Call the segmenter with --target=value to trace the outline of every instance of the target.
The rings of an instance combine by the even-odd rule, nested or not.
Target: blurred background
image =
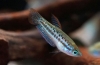
[[[87,50],[88,50],[88,47],[100,41],[100,7],[99,0],[94,0],[96,1],[90,0],[86,1],[82,0],[78,1],[79,0],[0,0],[0,28],[6,32],[12,32],[16,33],[20,32],[22,33],[31,30],[35,31],[35,26],[29,23],[28,18],[29,13],[29,9],[32,8],[36,9],[43,17],[50,21],[50,17],[48,13],[49,11],[50,15],[52,13],[59,19],[62,26],[62,30],[70,36],[76,43],[79,47],[84,48]],[[88,63],[95,60],[94,59],[90,61],[86,61],[86,60],[82,63],[83,62],[78,63],[78,61],[74,61],[76,59],[71,57],[70,61],[71,60],[73,59],[73,62],[76,62],[76,64],[70,64],[72,63],[67,64],[68,60],[65,64],[65,62],[61,62],[61,64],[54,64],[55,60],[54,58],[55,58],[59,59],[56,62],[60,59],[62,58],[57,58],[58,56],[60,56],[62,57],[62,54],[58,54],[57,56],[57,57],[52,57],[50,54],[47,53],[52,52],[52,48],[53,50],[56,48],[53,48],[46,43],[44,39],[40,39],[41,36],[41,35],[39,35],[40,37],[38,38],[31,38],[35,40],[36,41],[32,41],[33,46],[32,48],[31,43],[25,43],[26,46],[28,46],[24,48],[24,43],[22,45],[21,49],[20,47],[18,47],[21,46],[19,43],[12,44],[15,43],[9,42],[9,47],[10,63],[9,61],[8,65],[44,65],[45,60],[48,63],[45,65],[59,65],[63,64],[64,65],[100,65],[98,62],[100,62],[100,58],[99,60],[93,63]],[[41,48],[40,52],[33,52],[34,45],[35,44],[37,44],[37,47],[41,47],[40,50]],[[8,33],[2,34],[0,32],[0,35],[4,35],[7,40],[11,40],[9,37],[13,34],[10,34],[7,38],[5,35]],[[36,32],[37,37],[38,36],[39,33]],[[87,64],[84,64],[84,62],[87,62]],[[69,59],[70,57],[65,57]],[[85,52],[82,53],[86,54]],[[13,39],[15,38],[16,40],[15,36]],[[38,41],[39,39],[40,41],[40,42]],[[30,48],[32,50],[30,51]],[[64,56],[63,59],[65,56],[64,54]],[[46,9],[46,13],[45,11]],[[23,47],[24,49],[23,51]],[[84,56],[86,56],[85,54]],[[77,59],[79,59],[78,57]],[[87,59],[86,57],[85,59]],[[52,9],[49,9],[50,8]],[[44,50],[45,49],[47,50]],[[36,53],[38,54],[35,54]],[[50,63],[52,64],[49,64]]]

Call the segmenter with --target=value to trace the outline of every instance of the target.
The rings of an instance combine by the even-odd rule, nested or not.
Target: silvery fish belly
[[[37,29],[39,30],[41,34],[44,38],[51,46],[59,48],[58,49],[58,50],[70,56],[74,56],[77,57],[81,56],[81,53],[76,45],[72,39],[61,30],[61,26],[60,23],[57,18],[53,15],[52,14],[51,21],[52,19],[52,24],[50,23],[45,19],[37,12],[33,9],[31,9],[30,12],[30,19],[31,21],[30,22],[35,25],[36,25]]]

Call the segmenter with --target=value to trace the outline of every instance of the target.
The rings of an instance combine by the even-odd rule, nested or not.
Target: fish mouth
[[[74,57],[81,57],[82,55],[81,51],[80,53],[79,53],[76,55],[70,54],[72,53],[68,54],[67,55]]]
[[[78,50],[77,49],[78,53],[75,55],[73,56],[77,57],[81,57],[82,55],[82,53]]]
[[[82,53],[80,53],[75,57],[81,57],[82,55]]]
[[[82,53],[78,53],[77,55],[72,55],[75,57],[81,57],[82,55]]]
[[[81,57],[83,55],[81,54],[77,55],[70,55],[68,56],[77,57]],[[67,53],[67,55],[68,55],[68,54]]]

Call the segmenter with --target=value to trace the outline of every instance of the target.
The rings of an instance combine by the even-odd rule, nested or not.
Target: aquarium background
[[[2,39],[12,40],[17,38],[15,36],[13,39],[9,36],[5,35],[8,34],[5,32],[11,32],[20,33],[32,30],[33,32],[37,32],[31,35],[36,36],[31,38],[32,41],[28,42],[26,42],[27,38],[25,36],[25,41],[22,41],[25,43],[7,42],[9,48],[8,48],[4,45],[3,49],[4,48],[7,48],[9,54],[8,55],[9,59],[1,58],[6,60],[3,61],[7,61],[8,64],[6,65],[100,65],[100,57],[96,57],[92,55],[89,53],[88,48],[92,45],[100,41],[100,4],[99,0],[90,0],[86,1],[82,0],[78,1],[80,0],[1,0],[0,3],[0,29],[2,29],[1,31],[0,34],[0,39],[4,38]],[[71,57],[63,53],[51,53],[58,49],[56,48],[54,48],[49,45],[42,37],[39,33],[35,26],[29,23],[29,16],[28,16],[30,7],[35,9],[45,18],[50,22],[51,22],[50,17],[48,13],[53,14],[58,18],[62,26],[62,30],[72,38],[78,46],[83,54],[83,56],[81,57],[75,58],[77,57]],[[6,40],[1,43],[1,47],[3,43],[7,41]],[[49,10],[50,7],[53,10]],[[2,32],[2,30],[4,30],[4,32]],[[21,39],[23,38],[24,39],[22,36]],[[3,55],[6,56],[7,56],[7,55]],[[20,16],[19,14],[20,12]],[[11,35],[13,35],[12,33]]]

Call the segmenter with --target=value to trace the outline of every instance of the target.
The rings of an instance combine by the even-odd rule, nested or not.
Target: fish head
[[[79,57],[83,55],[82,54],[78,47],[72,39],[68,36],[66,36],[65,40],[66,38],[66,40],[64,44],[62,45],[64,46],[63,50],[67,55],[75,57]]]
[[[78,57],[82,56],[82,54],[76,44],[72,41],[73,42],[65,42],[65,44],[63,43],[62,45],[58,45],[62,47],[60,48],[62,52],[70,56]]]
[[[67,45],[59,44],[58,47],[59,50],[67,55],[75,57],[79,57],[82,56],[82,55],[77,46],[73,45],[75,46],[69,45]]]
[[[75,57],[79,57],[82,56],[81,52],[78,50],[74,49],[71,53],[71,55]]]
[[[73,50],[70,49],[69,51],[69,49],[65,47],[63,50],[64,53],[70,56],[78,57],[82,56],[81,52],[77,49],[71,49]]]

